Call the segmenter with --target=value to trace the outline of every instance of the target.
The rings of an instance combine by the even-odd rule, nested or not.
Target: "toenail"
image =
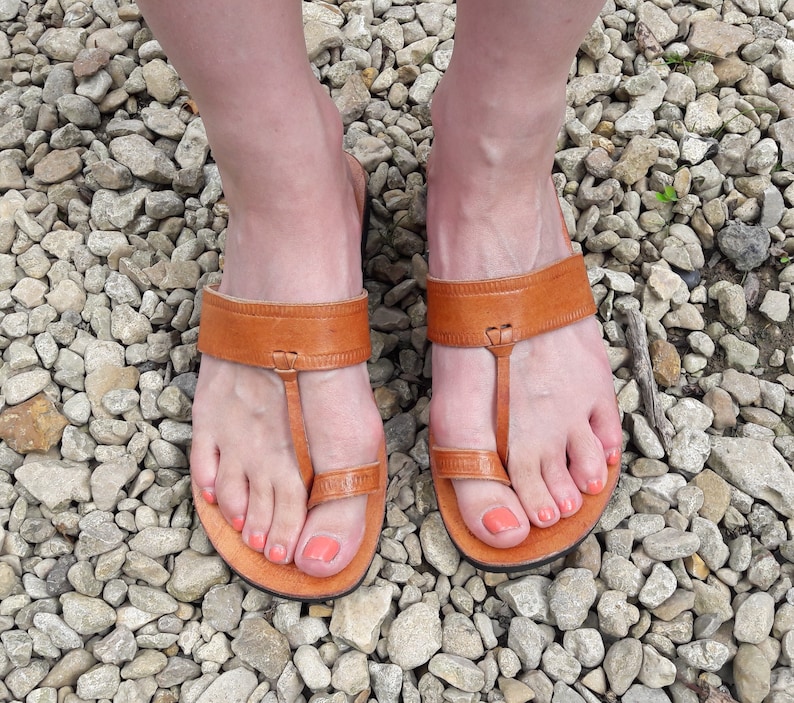
[[[244,526],[245,522],[244,518],[240,516],[231,519],[231,525],[236,531],[241,532]]]
[[[549,522],[553,520],[555,516],[554,510],[550,508],[544,508],[538,512],[538,520],[541,522]]]
[[[268,557],[269,561],[276,563],[282,563],[286,562],[287,555],[287,551],[285,547],[281,545],[275,545],[269,550]],[[306,554],[305,550],[303,554]]]
[[[588,482],[587,487],[588,493],[595,495],[599,493],[603,490],[603,485],[602,481],[598,480],[592,480]]]
[[[611,466],[612,465],[616,464],[620,461],[621,453],[620,449],[614,449],[608,453],[607,458],[607,464]]]
[[[498,507],[489,511],[483,516],[482,521],[487,530],[493,534],[497,534],[512,529],[518,528],[520,524],[518,520],[512,511],[505,507]]]
[[[322,561],[328,563],[339,553],[340,545],[336,540],[326,536],[315,536],[310,539],[303,550],[304,558]]]
[[[562,501],[559,505],[561,513],[565,514],[570,513],[574,511],[574,503],[572,499],[567,499]]]
[[[256,533],[249,536],[248,543],[249,547],[256,551],[263,551],[266,539],[264,534]]]
[[[211,504],[215,504],[216,500],[215,494],[209,489],[201,489],[201,496],[206,503]]]

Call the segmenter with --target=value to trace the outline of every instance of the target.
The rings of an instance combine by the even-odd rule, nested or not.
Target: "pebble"
[[[416,603],[401,612],[391,625],[387,640],[387,651],[391,662],[405,669],[412,669],[427,663],[435,653],[439,651],[442,645],[442,630],[438,612],[425,603]]]

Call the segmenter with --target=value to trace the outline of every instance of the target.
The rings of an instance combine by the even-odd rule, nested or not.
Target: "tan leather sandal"
[[[198,346],[202,353],[229,361],[273,370],[284,382],[291,435],[301,476],[309,496],[308,510],[324,502],[366,494],[366,528],[362,542],[350,564],[334,576],[319,578],[302,573],[294,564],[275,564],[247,545],[239,533],[225,520],[218,507],[203,498],[199,487],[193,484],[193,498],[199,518],[216,551],[236,573],[254,586],[283,597],[307,601],[316,601],[339,597],[355,589],[365,576],[378,544],[384,513],[387,476],[385,439],[372,463],[315,475],[304,425],[297,377],[301,371],[338,369],[367,361],[371,354],[366,290],[354,299],[324,304],[288,304],[240,300],[220,293],[212,287],[204,290]],[[366,226],[366,174],[358,161],[348,156],[364,230]]]
[[[502,549],[486,545],[468,529],[460,512],[453,483],[457,479],[494,480],[509,486],[510,480],[506,470],[508,455],[510,355],[517,342],[570,324],[594,314],[596,310],[582,256],[572,255],[524,275],[488,280],[448,281],[427,277],[428,337],[435,344],[458,347],[486,347],[496,359],[497,388],[496,451],[437,447],[431,431],[430,442],[431,471],[440,511],[450,536],[461,552],[472,564],[490,571],[515,571],[541,565],[557,558],[576,547],[593,529],[608,503],[620,474],[620,460],[608,466],[608,480],[599,495],[583,495],[583,505],[579,511],[547,528],[532,526],[527,538],[515,547]]]

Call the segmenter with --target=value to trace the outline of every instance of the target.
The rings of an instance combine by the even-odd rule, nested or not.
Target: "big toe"
[[[298,569],[311,576],[328,578],[337,574],[347,567],[356,555],[362,542],[366,526],[365,522],[366,496],[356,496],[332,501],[318,505],[310,510],[295,549],[294,561]]]
[[[510,548],[522,542],[527,537],[530,527],[530,522],[515,493],[507,486],[492,481],[472,480],[455,480],[454,485],[459,508],[464,521],[471,532],[484,543],[497,548]]]

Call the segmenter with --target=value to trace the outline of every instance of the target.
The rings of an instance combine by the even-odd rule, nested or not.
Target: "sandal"
[[[368,464],[315,475],[305,430],[297,378],[300,371],[337,369],[367,361],[371,354],[368,315],[368,298],[366,290],[353,299],[325,304],[287,304],[240,300],[217,292],[214,287],[204,288],[198,345],[200,352],[229,361],[273,370],[284,383],[292,441],[302,478],[308,494],[308,510],[327,501],[362,495],[367,495],[365,535],[353,559],[341,572],[329,577],[313,577],[302,572],[293,564],[275,564],[247,545],[239,532],[226,522],[217,505],[206,501],[194,483],[192,489],[196,511],[207,535],[218,553],[234,572],[253,586],[282,597],[305,601],[320,601],[342,596],[354,590],[362,581],[375,554],[384,515],[387,473],[385,439],[381,444],[376,460]],[[348,155],[362,226],[362,235],[366,233],[366,173],[358,161]]]
[[[487,280],[446,281],[427,276],[428,338],[435,344],[458,347],[486,347],[496,358],[497,389],[496,452],[483,450],[443,448],[436,445],[431,430],[430,443],[431,470],[439,508],[449,535],[461,553],[475,566],[490,571],[517,571],[548,563],[574,549],[594,528],[610,499],[620,474],[620,460],[608,464],[608,477],[604,489],[597,495],[583,495],[583,504],[579,511],[549,527],[532,526],[526,540],[511,548],[498,548],[485,544],[468,529],[459,510],[453,480],[460,479],[494,480],[509,486],[510,480],[506,470],[508,455],[510,356],[516,342],[557,329],[588,317],[596,312],[582,256],[573,254],[568,240],[570,256],[527,274]]]

